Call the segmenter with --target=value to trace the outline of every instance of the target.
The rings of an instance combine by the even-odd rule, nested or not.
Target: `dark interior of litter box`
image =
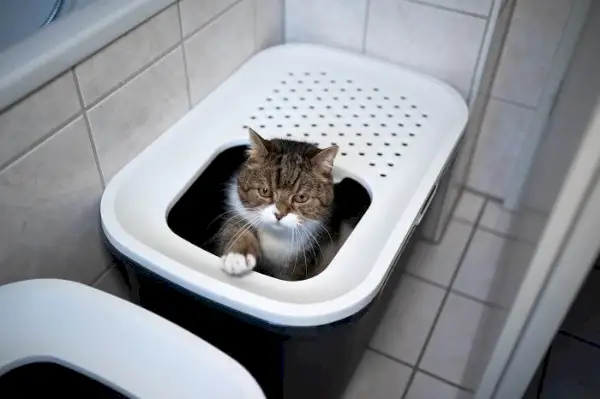
[[[126,396],[99,382],[75,371],[54,363],[44,362],[25,364],[12,370],[0,376],[0,398],[6,399],[15,398],[55,397],[64,398],[85,398],[126,399]]]
[[[225,204],[225,192],[227,184],[246,158],[247,146],[235,146],[224,151],[219,154],[173,206],[167,216],[167,224],[174,233],[191,243],[211,253],[216,253],[215,237],[223,221],[223,215],[226,211]],[[355,225],[364,214],[370,205],[371,199],[366,189],[358,182],[350,178],[345,178],[335,185],[335,203],[332,224],[334,229],[343,221],[349,221]]]

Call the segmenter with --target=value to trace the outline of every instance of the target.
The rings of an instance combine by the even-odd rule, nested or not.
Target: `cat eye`
[[[304,194],[298,194],[293,197],[294,202],[298,203],[302,203],[306,202],[309,198],[308,195]]]
[[[260,195],[263,197],[270,197],[271,195],[271,190],[268,188],[259,188],[258,190]]]

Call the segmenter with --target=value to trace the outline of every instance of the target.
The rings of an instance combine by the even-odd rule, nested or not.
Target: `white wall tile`
[[[77,74],[83,99],[86,106],[94,102],[157,58],[178,42],[181,36],[176,5],[173,5],[140,25],[79,64],[75,69]]]
[[[12,165],[0,175],[0,264],[0,284],[34,278],[62,278],[90,284],[110,263],[102,241],[99,214],[99,201],[102,188],[85,123],[80,116],[25,157]]]
[[[255,0],[255,22],[256,46],[257,50],[266,48],[283,43],[284,37],[284,0]]]
[[[420,353],[436,316],[445,294],[445,290],[406,275],[397,288],[393,298],[370,344],[374,349],[411,364],[416,364]]]
[[[127,285],[123,276],[117,267],[111,266],[93,285],[94,287],[108,293],[126,300],[131,300],[129,288]]]
[[[481,196],[477,194],[464,190],[454,211],[454,218],[470,223],[475,223],[484,205],[485,199]]]
[[[365,31],[365,25],[367,9],[367,0],[286,0],[285,11],[285,34],[287,42],[309,42],[358,51],[362,51]]]
[[[179,4],[181,15],[181,20],[183,36],[186,37],[207,23],[228,8],[238,0],[180,0]]]
[[[476,298],[509,308],[523,278],[535,249],[534,245],[511,239],[507,239],[485,231],[477,230],[468,249],[453,287],[457,291],[464,293]]]
[[[413,67],[419,70],[433,75],[451,84],[466,96],[469,90],[485,28],[485,20],[479,18],[420,4],[396,0],[371,0],[370,5],[366,50],[368,54]]]
[[[444,382],[434,378],[421,372],[417,372],[412,382],[405,399],[470,399],[474,396],[468,392],[457,388]]]
[[[493,338],[497,331],[488,331],[487,327],[497,327],[497,323],[488,324],[486,320],[490,319],[497,320],[497,311],[484,305],[451,293],[449,296],[431,337],[420,365],[421,369],[461,386],[471,389],[477,385],[486,364],[488,354],[490,347],[481,347],[481,343],[490,344],[483,341],[478,337],[487,336]]]
[[[475,150],[468,180],[468,186],[473,188],[480,192],[486,193],[500,198],[504,198],[513,171],[512,167],[518,158],[521,148],[530,129],[530,124],[535,114],[533,110],[492,98],[489,103]]]
[[[244,0],[232,8],[191,37],[185,43],[187,66],[193,105],[200,101],[221,83],[253,54],[255,49],[254,36],[254,21],[253,4],[251,0]]]
[[[473,227],[467,224],[456,221],[451,221],[440,243],[434,244],[423,242],[418,243],[407,267],[407,272],[441,285],[448,286],[452,277],[458,266],[462,254],[466,246]]]
[[[343,397],[345,399],[382,399],[399,398],[402,396],[411,373],[411,369],[399,363],[389,359],[371,351],[367,350],[346,391]]]
[[[187,112],[188,104],[182,50],[178,48],[163,58],[91,109],[88,114],[101,167],[106,180],[113,176],[116,172]]]
[[[488,16],[491,10],[492,0],[419,0],[419,2],[429,4],[435,5],[455,10],[474,14],[486,17]]]
[[[80,109],[80,105],[75,84],[72,73],[68,71],[19,102],[4,110],[0,115],[0,169],[7,162],[20,154],[74,116]]]
[[[538,105],[552,61],[560,40],[574,0],[518,0],[500,62],[492,92],[494,96],[534,107]]]

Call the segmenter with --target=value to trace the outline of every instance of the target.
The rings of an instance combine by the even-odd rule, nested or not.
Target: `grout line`
[[[494,95],[491,91],[490,94],[489,98],[498,101],[502,102],[518,107],[533,111],[537,111],[537,106],[533,106],[509,99]]]
[[[0,174],[4,173],[8,169],[21,160],[26,157],[34,151],[41,145],[50,139],[60,131],[69,125],[82,116],[82,110],[80,109],[75,114],[68,118],[63,122],[49,132],[38,139],[28,146],[23,150],[7,160],[4,164],[0,164]]]
[[[443,378],[425,370],[419,369],[417,369],[417,372],[419,372],[435,379],[444,383],[460,390],[464,392],[474,393],[475,391],[472,389],[467,388],[460,385],[456,383]]]
[[[495,303],[475,297],[469,294],[465,293],[462,292],[452,288],[451,290],[450,288],[451,293],[464,298],[480,304],[493,309],[504,310],[510,310],[505,307],[496,303]]]
[[[514,242],[519,242],[528,244],[533,245],[537,245],[536,241],[528,239],[507,233],[502,232],[486,226],[478,225],[477,228],[482,231],[496,236],[503,239]]]
[[[558,334],[563,335],[570,338],[582,343],[592,346],[595,348],[600,349],[600,344],[594,343],[594,342],[578,336],[567,331],[563,329],[559,330]]]
[[[142,74],[169,55],[179,47],[182,43],[179,41],[157,56],[150,61],[141,68],[129,76],[113,88],[108,91],[85,107],[85,111],[90,110],[122,88]]]
[[[183,39],[183,28],[181,14],[180,3],[178,0],[177,5],[177,10],[179,25],[180,37],[180,41],[183,55],[184,71],[186,82],[186,87],[188,103],[188,110],[192,108],[192,103],[190,83],[187,58],[187,54],[185,46]]]
[[[437,282],[432,281],[426,278],[413,273],[409,271],[404,271],[404,273],[403,274],[409,277],[414,278],[422,282],[427,283],[436,287],[440,288],[444,290],[448,290],[449,287]]]
[[[368,344],[367,350],[369,350],[388,359],[398,363],[404,366],[411,368],[411,369],[415,367],[414,365],[409,363],[394,356],[372,347]]]
[[[465,184],[464,190],[468,191],[473,194],[475,194],[479,196],[481,196],[489,200],[492,200],[501,203],[503,203],[503,199],[500,197],[484,192],[472,187],[467,184],[466,186]]]
[[[370,16],[370,14],[371,0],[367,0],[366,3],[365,18],[363,34],[361,49],[361,54],[366,54],[367,35],[368,31],[368,27]]]
[[[188,39],[209,25],[214,21],[219,18],[237,5],[241,3],[246,0],[237,0],[218,13],[214,15],[214,16],[199,27],[193,30],[188,34],[186,36],[182,37],[183,41],[187,40]]]
[[[101,166],[95,141],[92,133],[92,129],[87,112],[84,105],[83,97],[78,77],[75,71],[75,68],[71,68],[71,72],[75,83],[76,90],[80,105],[83,110],[83,117],[87,132],[93,154],[94,159],[102,188],[106,188],[106,183]]]
[[[97,277],[95,277],[89,285],[92,286],[94,286],[104,277],[115,267],[114,263],[110,262],[106,267]]]
[[[435,316],[431,326],[428,332],[424,343],[408,381],[401,399],[405,399],[416,374],[417,370],[420,370],[420,364],[424,356],[434,332],[437,324],[445,307],[451,292],[454,282],[457,277],[467,252],[470,246],[476,231],[475,227],[470,233],[466,244],[461,253],[458,264],[452,276],[448,287],[441,302],[438,310]],[[481,217],[481,213],[475,222],[478,224]]]
[[[479,19],[489,19],[489,15],[487,16],[475,13],[462,10],[455,9],[437,4],[430,3],[425,0],[407,0],[409,2],[426,6],[441,10],[460,14],[472,17]]]

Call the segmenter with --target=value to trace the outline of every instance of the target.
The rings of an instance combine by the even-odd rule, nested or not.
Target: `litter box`
[[[109,248],[124,267],[141,305],[192,331],[239,361],[256,379],[269,398],[340,398],[356,367],[394,289],[411,250],[414,233],[435,194],[438,183],[457,148],[468,117],[466,103],[452,87],[424,74],[359,55],[316,45],[286,44],[259,52],[112,178],[102,197],[101,210],[103,228]],[[336,143],[340,149],[333,168],[337,207],[360,221],[326,269],[315,277],[301,281],[283,281],[255,272],[242,277],[231,277],[220,271],[220,258],[211,252],[210,237],[217,230],[214,221],[223,210],[224,184],[243,160],[250,126],[267,139],[275,137],[312,142],[323,148]]]

